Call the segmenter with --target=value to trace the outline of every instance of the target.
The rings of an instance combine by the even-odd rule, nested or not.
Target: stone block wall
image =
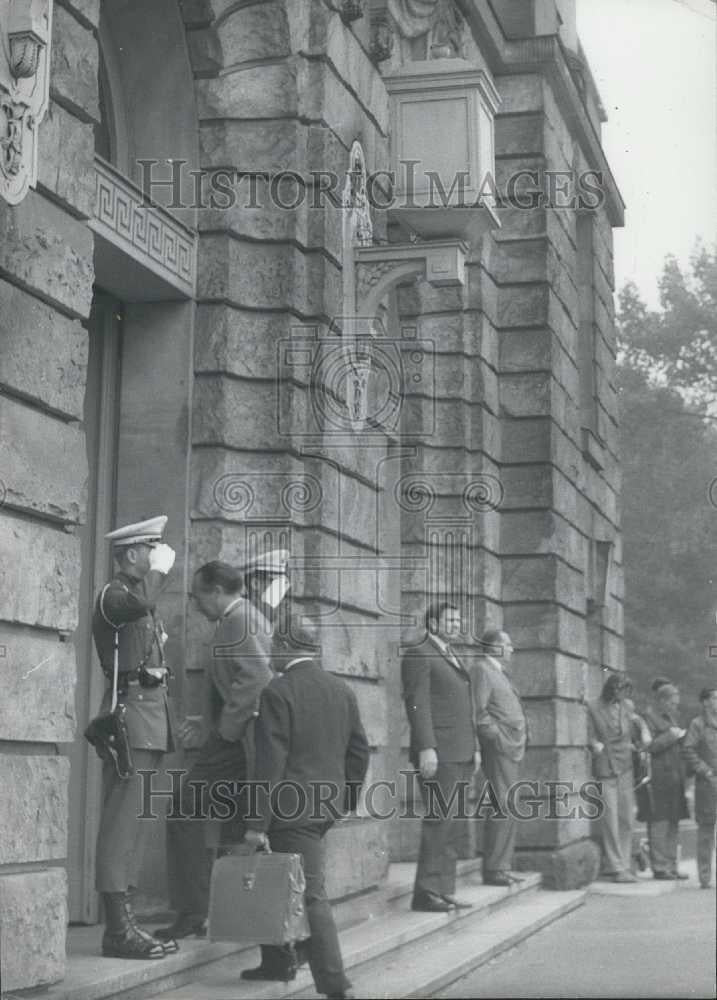
[[[615,356],[611,227],[604,206],[588,214],[553,206],[529,210],[512,208],[503,213],[503,228],[493,237],[488,268],[498,279],[499,374],[505,504],[501,524],[504,620],[516,646],[515,672],[526,701],[531,739],[524,773],[532,777],[537,768],[545,779],[581,782],[590,777],[590,759],[587,751],[584,700],[599,693],[604,668],[622,669],[622,582],[616,401],[614,387]],[[496,126],[496,166],[499,186],[520,169],[582,173],[590,166],[546,78],[534,73],[497,77],[502,103]],[[562,848],[590,837],[589,823],[576,819],[521,824],[517,840],[522,864],[573,879],[576,860],[559,861]],[[613,543],[604,608],[591,603],[596,587],[591,553],[595,540]],[[577,238],[577,226],[588,224],[593,235],[587,246]],[[543,757],[547,748],[555,748],[549,761]],[[592,431],[582,430],[592,418]],[[586,841],[586,858],[593,855]]]
[[[387,157],[387,98],[379,73],[332,6],[318,0],[272,0],[268,3],[232,6],[217,1],[182,4],[195,77],[200,136],[200,166],[216,179],[221,170],[236,170],[241,178],[234,203],[209,205],[199,213],[200,246],[195,345],[192,460],[190,500],[192,566],[217,557],[237,562],[255,542],[291,548],[293,594],[317,599],[326,617],[324,665],[347,679],[357,694],[372,748],[372,775],[389,776],[394,768],[386,700],[396,697],[396,640],[377,627],[377,560],[385,543],[376,528],[379,467],[391,442],[367,443],[318,422],[311,395],[310,366],[292,367],[285,360],[293,340],[318,360],[328,338],[343,327],[342,212],[319,188],[318,172],[334,171],[342,180],[334,195],[340,197],[353,140],[361,140],[369,171],[385,168]],[[363,814],[332,833],[332,896],[342,896],[381,882],[388,861],[386,829]],[[199,666],[209,632],[200,620],[190,619],[187,666]],[[189,708],[197,704],[200,671],[189,671],[187,690]],[[346,839],[366,845],[361,864],[341,846]]]
[[[0,702],[0,931],[5,991],[53,983],[64,976],[67,909],[66,873],[69,761],[58,753],[58,745],[75,737],[75,659],[72,636],[77,623],[81,544],[76,530],[85,520],[87,466],[82,421],[87,359],[87,335],[82,323],[89,316],[93,277],[93,238],[85,223],[94,208],[93,124],[97,117],[97,47],[93,29],[98,20],[99,2],[88,0],[54,6],[50,107],[40,128],[39,184],[14,208],[0,200],[0,674],[4,694]]]

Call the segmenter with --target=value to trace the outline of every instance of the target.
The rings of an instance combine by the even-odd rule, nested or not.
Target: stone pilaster
[[[67,882],[64,870],[55,866],[67,856],[69,761],[57,754],[57,744],[74,739],[75,658],[71,635],[76,626],[80,572],[80,548],[77,529],[86,518],[87,459],[81,423],[87,363],[87,335],[80,322],[89,316],[93,277],[93,238],[84,221],[93,211],[93,122],[97,115],[97,46],[89,21],[94,4],[85,2],[86,14],[80,17],[75,6],[54,5],[51,105],[41,126],[38,185],[14,208],[0,201],[0,544],[0,660],[4,693],[0,715],[0,740],[19,744],[18,752],[0,754],[0,784],[5,801],[0,807],[7,828],[0,837],[0,925],[2,929],[3,989],[16,990],[53,983],[64,976],[67,914]]]

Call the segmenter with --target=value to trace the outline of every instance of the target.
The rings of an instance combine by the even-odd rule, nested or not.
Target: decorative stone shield
[[[10,205],[18,204],[26,195],[29,187],[35,185],[37,178],[39,125],[47,109],[49,98],[50,48],[53,0],[0,0],[0,194]]]

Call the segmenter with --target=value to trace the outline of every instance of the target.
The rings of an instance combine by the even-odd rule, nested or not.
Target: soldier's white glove
[[[168,545],[164,543],[160,543],[151,548],[149,559],[151,570],[155,570],[166,575],[171,570],[174,564],[176,556],[175,551]]]

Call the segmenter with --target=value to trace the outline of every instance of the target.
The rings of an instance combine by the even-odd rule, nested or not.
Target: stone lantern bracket
[[[377,316],[381,302],[388,292],[398,285],[412,278],[422,277],[436,287],[464,285],[465,261],[469,246],[462,239],[447,239],[425,242],[386,244],[368,247],[358,247],[354,248],[356,277],[356,316],[371,317]]]

